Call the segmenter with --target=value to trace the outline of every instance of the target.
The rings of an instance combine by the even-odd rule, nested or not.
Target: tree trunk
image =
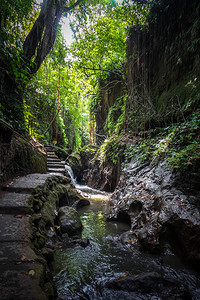
[[[30,73],[32,74],[36,73],[42,63],[52,48],[56,37],[57,28],[63,13],[68,12],[78,5],[82,0],[74,1],[76,2],[69,7],[66,7],[66,0],[43,0],[43,4],[39,16],[35,22],[30,32],[26,38],[23,47],[23,57],[28,66],[30,67],[30,63],[32,58],[34,60],[34,64],[30,69]]]
[[[19,74],[24,68],[26,77],[26,78],[30,78],[32,74],[36,73],[44,60],[52,48],[56,37],[57,28],[63,13],[67,13],[83,1],[81,0],[77,0],[70,6],[66,8],[66,0],[43,0],[41,11],[31,30],[24,41],[23,48],[23,53],[21,57],[21,65],[18,63],[15,67]],[[13,67],[9,60],[5,61],[4,58],[0,58],[1,73],[0,74],[0,108],[7,122],[12,121],[12,123],[16,129],[20,129],[24,125],[23,106],[23,91],[26,85],[26,81],[20,82],[13,71]],[[0,26],[2,26],[3,22],[1,17],[0,22]],[[3,40],[0,35],[0,44]]]
[[[48,0],[44,0],[41,11],[39,16],[25,40],[23,47],[24,53],[23,52],[24,58],[26,63],[30,64],[31,59],[34,57],[34,63],[31,69],[31,73],[36,73],[40,66],[50,51],[54,43],[56,36],[57,27],[59,23],[60,19],[62,15],[62,8],[60,5],[60,1]]]

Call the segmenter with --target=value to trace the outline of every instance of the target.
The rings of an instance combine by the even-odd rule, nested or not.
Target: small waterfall
[[[75,177],[74,176],[73,170],[72,169],[69,165],[65,164],[65,169],[68,173],[72,181],[72,182],[77,189],[87,193],[92,194],[108,195],[108,193],[106,192],[91,188],[91,187],[84,185],[78,184]]]
[[[68,173],[72,181],[72,183],[76,186],[77,185],[76,178],[75,179],[73,171],[69,165],[65,164],[65,169]]]

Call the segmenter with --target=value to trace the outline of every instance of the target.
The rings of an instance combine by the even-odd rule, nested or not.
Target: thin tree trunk
[[[57,114],[56,129],[56,142],[58,138],[58,125],[59,113],[60,99],[60,68],[58,71],[58,99],[57,110]]]

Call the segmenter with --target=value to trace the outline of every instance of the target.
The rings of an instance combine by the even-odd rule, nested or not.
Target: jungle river
[[[155,300],[164,299],[192,299],[197,300],[200,292],[198,279],[194,271],[190,270],[186,267],[171,253],[161,256],[148,254],[132,247],[130,248],[120,242],[120,237],[122,233],[130,230],[129,225],[122,223],[109,222],[105,220],[110,208],[109,194],[95,192],[89,195],[90,201],[90,205],[83,207],[78,210],[83,224],[82,238],[89,238],[89,245],[85,247],[78,246],[71,248],[63,248],[56,251],[54,262],[54,280],[57,287],[58,295],[58,299],[72,300],[85,299],[89,299],[94,300],[98,299],[107,300],[120,299],[118,300],[143,299]]]

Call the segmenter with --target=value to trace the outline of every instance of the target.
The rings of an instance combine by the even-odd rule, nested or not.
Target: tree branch
[[[79,67],[85,70],[100,71],[105,72],[109,72],[115,74],[121,74],[123,73],[119,70],[111,70],[100,68],[90,68],[79,65]]]
[[[68,13],[70,11],[82,2],[82,0],[77,0],[75,3],[68,7],[63,7],[62,11],[63,9],[63,12]]]

